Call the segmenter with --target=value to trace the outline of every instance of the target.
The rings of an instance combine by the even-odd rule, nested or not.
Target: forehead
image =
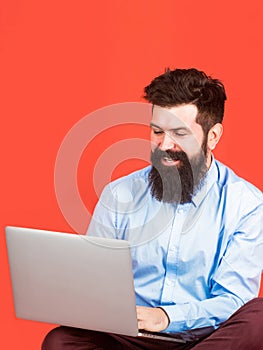
[[[186,128],[190,129],[194,133],[200,131],[201,127],[197,122],[196,124],[196,118],[198,111],[196,106],[191,104],[182,105],[173,107],[160,107],[155,105],[153,108],[152,118],[151,122],[159,127],[164,130],[167,130],[179,128]]]

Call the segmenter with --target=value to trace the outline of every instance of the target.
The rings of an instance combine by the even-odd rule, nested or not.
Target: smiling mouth
[[[174,159],[168,156],[164,156],[162,159],[162,163],[165,165],[177,165],[180,161],[181,160],[175,159]]]

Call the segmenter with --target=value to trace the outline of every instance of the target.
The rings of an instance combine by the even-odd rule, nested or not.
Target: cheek
[[[151,143],[151,151],[153,152],[158,148],[158,144],[156,144],[152,142]]]
[[[153,151],[159,146],[160,142],[160,137],[158,137],[152,133],[151,136],[151,150]]]
[[[195,136],[192,136],[186,140],[184,140],[180,142],[180,146],[185,153],[190,156],[196,155],[197,154],[201,151],[202,147],[202,142],[198,140],[197,139]]]

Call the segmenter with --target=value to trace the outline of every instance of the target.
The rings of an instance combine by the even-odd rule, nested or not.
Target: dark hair
[[[184,104],[192,104],[196,106],[198,110],[196,121],[198,123],[202,126],[204,133],[207,134],[211,127],[217,123],[221,123],[224,115],[224,105],[226,98],[224,86],[220,80],[209,77],[205,73],[194,68],[186,69],[179,69],[171,70],[168,68],[165,73],[153,79],[151,83],[143,89],[145,93],[144,98],[153,104],[163,107],[172,107]]]

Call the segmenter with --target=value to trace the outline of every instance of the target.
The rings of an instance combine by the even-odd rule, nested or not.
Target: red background
[[[201,69],[223,81],[227,89],[228,99],[226,110],[224,135],[215,153],[217,157],[233,168],[236,172],[262,189],[261,159],[262,143],[262,113],[261,109],[263,72],[262,29],[262,0],[247,1],[175,0],[107,0],[95,2],[87,0],[48,0],[44,1],[26,0],[0,0],[0,78],[1,152],[2,156],[1,185],[0,290],[1,348],[28,350],[39,349],[45,333],[53,326],[15,319],[13,308],[3,228],[7,225],[18,225],[66,231],[72,231],[59,210],[54,192],[54,164],[59,147],[65,135],[75,123],[89,113],[101,107],[120,102],[133,101],[142,101],[143,88],[153,77],[162,73],[165,67],[180,68],[195,67]],[[86,185],[90,182],[91,166],[82,162],[79,171],[79,187],[85,198]],[[104,145],[114,142],[116,135],[107,133],[105,137],[93,142],[94,150],[103,150]],[[113,178],[141,166],[141,161],[122,164],[114,173]],[[148,131],[131,128],[123,133],[124,137],[148,137]],[[93,207],[97,199],[93,192],[89,204]],[[95,151],[93,157],[99,155]]]

